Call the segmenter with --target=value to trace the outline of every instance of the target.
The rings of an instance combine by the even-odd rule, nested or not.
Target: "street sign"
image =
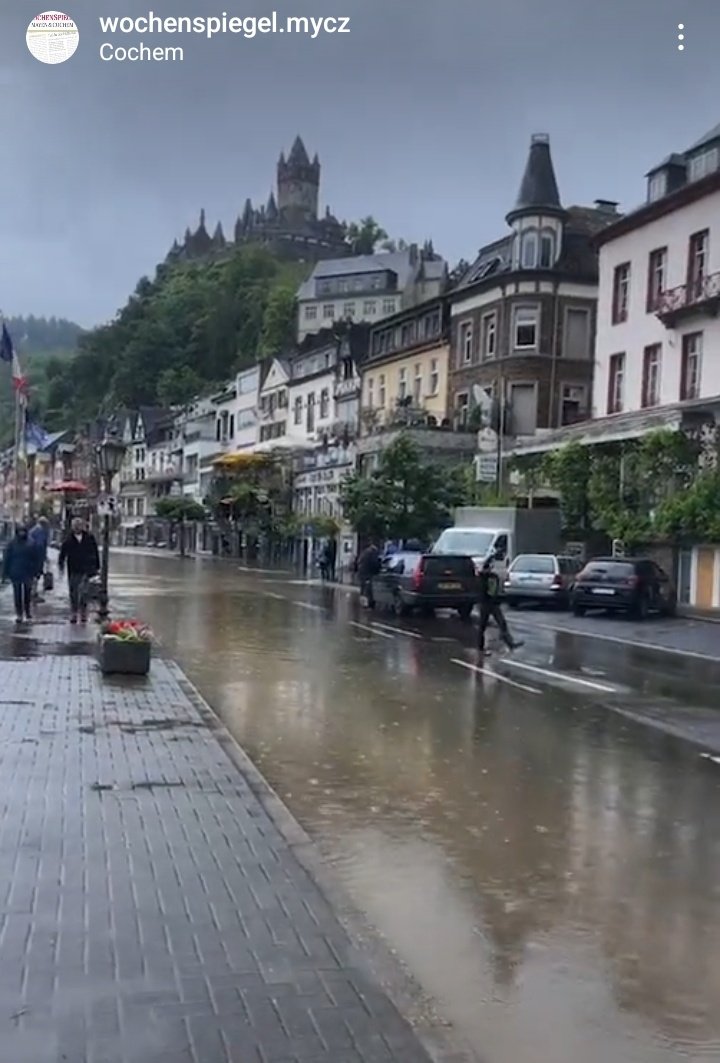
[[[496,454],[498,447],[498,435],[493,428],[486,427],[479,430],[478,435],[478,450],[484,454]]]
[[[621,540],[615,538],[612,542],[612,557],[623,558],[626,556],[626,550],[625,543]]]
[[[103,496],[98,501],[98,515],[104,517],[106,516],[111,517],[115,515],[118,511],[117,500],[115,496]]]
[[[476,473],[476,480],[480,482],[491,483],[497,481],[498,467],[498,463],[497,454],[478,454],[475,459]]]

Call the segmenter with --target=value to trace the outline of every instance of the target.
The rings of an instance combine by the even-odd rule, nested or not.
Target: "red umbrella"
[[[63,481],[49,488],[49,493],[86,493],[88,489],[86,485],[78,481],[69,480],[67,481]]]

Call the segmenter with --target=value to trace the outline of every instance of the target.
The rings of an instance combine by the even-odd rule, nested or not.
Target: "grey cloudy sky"
[[[247,195],[265,201],[271,188],[277,156],[299,133],[322,161],[322,198],[341,219],[373,213],[392,235],[418,241],[430,236],[451,263],[504,232],[504,216],[516,193],[531,133],[548,132],[564,203],[617,198],[627,209],[643,198],[643,173],[672,150],[682,150],[720,120],[719,0],[545,0],[266,0],[75,0],[66,10],[80,28],[80,47],[71,60],[58,66],[41,65],[24,46],[27,23],[43,6],[43,0],[3,5],[0,21],[0,105],[3,139],[0,179],[0,308],[4,312],[66,315],[87,327],[112,317],[142,274],[149,274],[204,205],[212,226],[219,217],[228,232]],[[183,45],[186,59],[178,63],[101,62],[99,15],[202,14],[264,15],[274,9],[284,15],[350,15],[350,34],[312,39],[292,35],[142,38],[149,44]],[[685,23],[686,51],[677,52],[677,22]]]

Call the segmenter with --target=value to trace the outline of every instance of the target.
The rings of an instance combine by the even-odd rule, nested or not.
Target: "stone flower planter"
[[[151,658],[151,641],[125,640],[100,635],[98,646],[98,658],[101,670],[104,675],[129,675],[144,676],[149,673]]]

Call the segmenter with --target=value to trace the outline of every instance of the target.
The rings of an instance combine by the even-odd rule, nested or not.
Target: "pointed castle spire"
[[[218,222],[212,238],[214,246],[217,248],[225,248],[226,242],[221,221]]]
[[[274,193],[271,190],[266,207],[266,216],[268,220],[274,221],[278,216],[278,210]]]
[[[534,134],[531,139],[529,153],[518,196],[514,207],[507,216],[508,224],[522,214],[529,213],[563,214],[562,208],[550,150],[550,140],[548,134]]]
[[[288,163],[299,166],[310,166],[310,161],[308,155],[301,137],[297,135],[294,141],[288,159]]]

